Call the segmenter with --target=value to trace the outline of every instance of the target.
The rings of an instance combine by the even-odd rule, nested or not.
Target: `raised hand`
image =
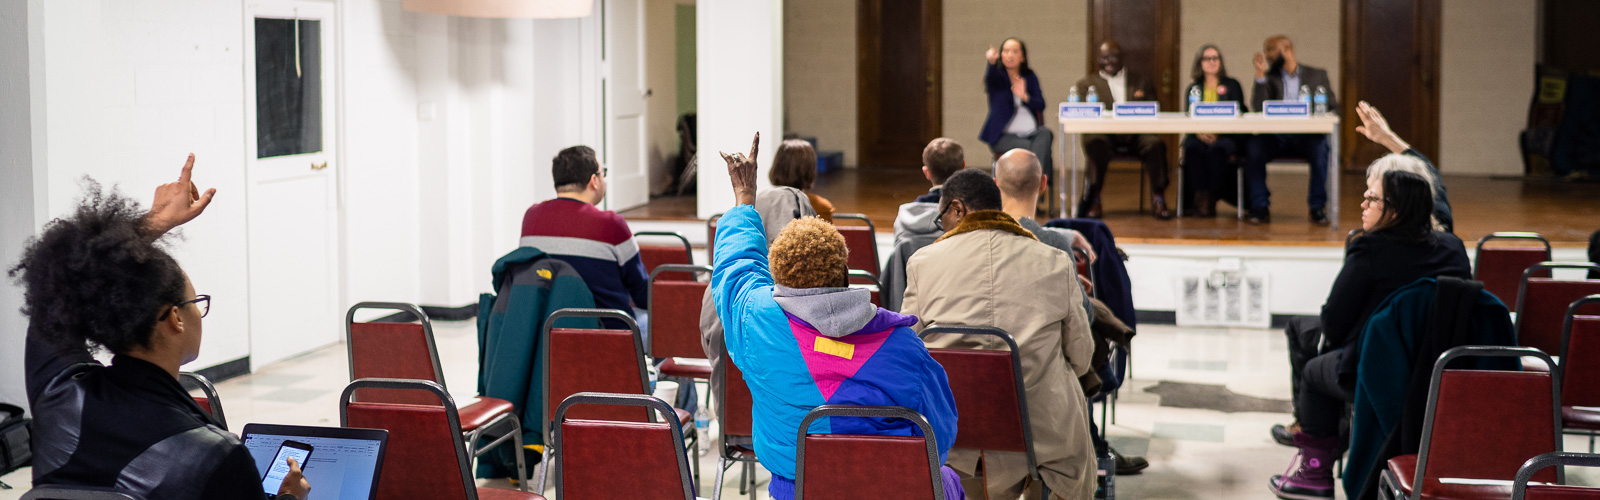
[[[215,188],[208,189],[202,196],[191,179],[195,156],[191,153],[181,171],[179,179],[175,182],[160,185],[156,190],[150,211],[146,216],[147,227],[155,237],[163,234],[173,228],[194,219],[203,212],[212,200],[216,192]]]
[[[992,65],[996,63],[999,57],[999,53],[995,47],[991,45],[988,48],[985,54],[986,59],[988,64]]]
[[[1264,78],[1269,65],[1266,56],[1260,52],[1256,52],[1253,57],[1253,63],[1256,70],[1256,78]]]
[[[720,153],[727,164],[730,180],[736,199],[736,203],[740,205],[754,205],[757,182],[757,157],[759,146],[759,132],[757,132],[753,140],[750,152],[748,157],[741,153]]]
[[[1374,142],[1384,146],[1394,153],[1402,153],[1410,148],[1409,144],[1394,133],[1378,110],[1365,101],[1360,101],[1357,107],[1357,114],[1364,125],[1356,126],[1356,131]]]

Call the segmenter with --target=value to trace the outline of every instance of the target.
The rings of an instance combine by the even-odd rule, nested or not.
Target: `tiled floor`
[[[1265,487],[1268,476],[1282,472],[1294,450],[1274,444],[1267,433],[1271,425],[1292,420],[1282,411],[1289,394],[1288,369],[1281,333],[1267,330],[1191,328],[1145,325],[1135,341],[1134,379],[1121,390],[1115,424],[1109,427],[1112,445],[1127,455],[1144,455],[1153,464],[1143,474],[1116,478],[1119,499],[1271,499]],[[218,384],[229,422],[236,431],[250,421],[310,425],[338,425],[337,398],[349,375],[343,345],[338,343],[286,361],[259,368],[256,373]],[[436,323],[435,331],[449,388],[458,401],[471,401],[476,378],[476,339],[471,322]],[[0,500],[18,498],[29,482],[27,468],[0,479],[19,489],[0,490]],[[1600,485],[1600,471],[1574,469],[1568,476],[1573,483]],[[701,486],[709,486],[715,474],[715,457],[704,457]],[[724,498],[738,498],[736,469],[730,471]],[[1567,450],[1588,450],[1588,439],[1568,438]],[[484,486],[511,487],[505,480],[479,480]],[[759,498],[765,498],[766,474],[762,472]]]

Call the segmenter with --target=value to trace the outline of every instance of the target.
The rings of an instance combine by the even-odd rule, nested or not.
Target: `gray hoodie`
[[[939,204],[931,202],[913,202],[900,205],[894,224],[894,247],[884,268],[880,291],[884,308],[893,311],[898,311],[906,286],[906,264],[914,252],[937,241],[944,232],[936,227],[935,222],[939,216]]]

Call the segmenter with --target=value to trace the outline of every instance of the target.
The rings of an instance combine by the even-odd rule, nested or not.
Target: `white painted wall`
[[[783,114],[783,0],[700,0],[697,4],[697,34],[698,165],[698,216],[704,218],[731,208],[734,201],[725,165],[718,152],[749,152],[752,135],[758,131],[763,139],[758,161],[760,186],[768,186],[766,174],[781,138],[781,122]]]
[[[1457,0],[1441,3],[1441,41],[1446,50],[1441,54],[1440,105],[1440,168],[1451,174],[1520,176],[1524,170],[1517,136],[1526,126],[1529,103],[1534,91],[1533,77],[1536,64],[1540,2],[1502,2],[1490,0]]]

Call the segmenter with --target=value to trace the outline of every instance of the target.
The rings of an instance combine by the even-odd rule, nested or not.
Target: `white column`
[[[766,174],[782,136],[782,32],[783,0],[700,0],[697,4],[698,195],[697,214],[702,218],[728,210],[734,201],[724,162],[718,152],[748,152],[752,135],[760,131],[762,141],[759,156],[761,186],[767,186]]]
[[[0,73],[0,264],[7,268],[19,260],[26,241],[44,220],[46,187],[42,160],[43,144],[42,85],[42,46],[35,36],[43,0],[0,2],[0,66],[8,69]],[[23,290],[8,282],[0,285],[0,401],[27,407],[23,372],[24,343],[28,320],[20,311],[23,304]]]

